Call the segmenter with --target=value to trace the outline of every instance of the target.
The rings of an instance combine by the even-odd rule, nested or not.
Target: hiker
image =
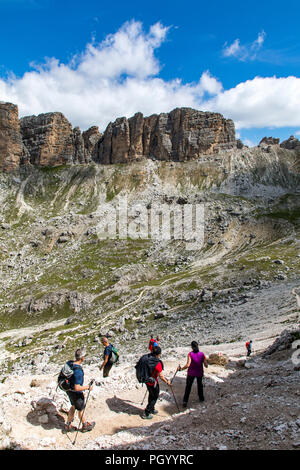
[[[153,335],[151,335],[151,338],[149,342],[148,348],[152,353],[153,347],[159,347],[159,344],[160,338],[158,335],[155,340],[153,337]]]
[[[182,368],[179,364],[177,371],[188,369],[187,374],[186,385],[185,392],[183,400],[183,407],[186,408],[194,379],[196,378],[197,382],[199,401],[202,402],[204,401],[203,389],[203,385],[202,381],[204,372],[203,369],[203,364],[207,369],[208,365],[207,360],[203,352],[200,352],[198,344],[195,340],[191,342],[192,351],[188,355],[187,362]]]
[[[247,350],[247,357],[249,357],[251,355],[252,351],[252,340],[249,341],[245,343],[247,344],[245,345]]]
[[[102,337],[101,342],[105,348],[104,350],[103,357],[103,361],[100,367],[99,366],[100,372],[103,368],[103,377],[105,378],[109,376],[109,373],[114,363],[112,359],[112,353],[113,345],[109,342],[107,337]]]
[[[77,410],[80,421],[82,424],[81,432],[87,432],[92,430],[95,426],[95,422],[88,422],[83,419],[83,417],[85,406],[85,401],[83,391],[88,390],[92,390],[93,387],[91,385],[83,386],[84,380],[84,372],[82,366],[85,356],[85,351],[82,347],[82,349],[77,349],[75,353],[75,361],[68,361],[67,364],[73,369],[73,374],[70,379],[71,390],[66,391],[72,406],[71,407],[68,414],[67,421],[64,428],[64,432],[72,432],[77,431],[78,428],[72,425],[72,422],[74,418],[75,410]]]
[[[170,387],[171,382],[164,377],[163,372],[163,364],[160,359],[161,353],[161,348],[158,346],[154,346],[150,355],[149,353],[150,359],[156,359],[156,364],[151,374],[151,379],[146,383],[147,389],[149,393],[148,402],[147,406],[142,416],[143,419],[153,419],[153,414],[157,414],[157,410],[155,410],[155,405],[159,396],[159,391],[160,391],[158,379],[159,378]]]

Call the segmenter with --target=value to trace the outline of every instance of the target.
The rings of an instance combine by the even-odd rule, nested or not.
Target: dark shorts
[[[67,394],[70,400],[72,406],[74,406],[76,410],[80,411],[83,410],[84,406],[84,394],[81,392],[72,392],[68,391]]]
[[[113,363],[109,363],[109,362],[104,366],[103,371],[103,377],[108,377],[109,375],[109,373],[113,365]]]

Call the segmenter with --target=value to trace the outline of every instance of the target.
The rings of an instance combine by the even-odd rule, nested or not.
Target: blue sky
[[[190,106],[203,110],[218,111],[235,121],[238,133],[245,142],[256,143],[267,134],[286,139],[292,134],[300,136],[300,51],[299,4],[295,1],[283,2],[229,1],[153,1],[149,2],[116,0],[112,2],[68,0],[0,0],[0,100],[14,102],[19,105],[20,115],[51,111],[62,111],[72,123],[84,129],[94,124],[103,129],[110,120],[139,111],[147,115],[156,112],[166,112],[177,106]]]

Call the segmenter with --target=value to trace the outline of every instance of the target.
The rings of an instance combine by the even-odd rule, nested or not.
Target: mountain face
[[[96,125],[83,132],[73,127],[61,113],[49,113],[18,119],[18,107],[9,103],[0,104],[0,448],[43,448],[42,437],[47,437],[50,447],[64,448],[69,442],[61,432],[59,421],[63,403],[55,379],[64,362],[73,357],[75,349],[84,345],[87,351],[86,378],[99,377],[99,359],[102,353],[101,336],[107,335],[120,352],[120,364],[113,368],[111,377],[100,379],[101,387],[93,388],[97,439],[92,442],[91,435],[81,448],[102,448],[108,445],[107,436],[98,435],[110,425],[113,433],[124,424],[123,407],[129,396],[139,404],[143,390],[137,389],[134,365],[147,348],[150,334],[160,335],[167,378],[174,376],[174,368],[186,358],[192,340],[196,340],[207,355],[220,357],[220,352],[229,353],[228,369],[210,363],[205,379],[206,408],[172,417],[171,440],[167,446],[182,448],[182,434],[188,446],[212,447],[213,438],[218,445],[256,448],[258,440],[266,448],[274,448],[274,438],[285,448],[291,447],[300,426],[292,422],[281,424],[277,416],[290,416],[291,404],[297,406],[299,384],[291,357],[291,345],[299,334],[300,285],[300,142],[292,136],[280,144],[278,139],[266,136],[257,147],[248,148],[235,138],[233,122],[215,113],[205,113],[186,108],[148,117],[138,113],[130,119],[120,117],[101,134]],[[193,226],[193,234],[203,233],[203,242],[188,248],[185,238],[175,237],[184,227],[185,209],[203,207],[204,220]],[[144,447],[147,437],[143,426],[142,440],[126,442],[129,430],[111,437],[113,445]],[[151,425],[148,440],[155,449],[170,435],[163,426],[154,440]],[[178,411],[169,404],[173,398],[164,392],[158,416]],[[135,408],[126,425],[137,429],[142,422]],[[242,359],[249,337],[254,341],[254,356]],[[176,376],[176,396],[184,392],[184,378]],[[195,412],[204,434],[195,433]],[[286,430],[282,440],[273,434],[274,429]],[[161,226],[163,230],[152,230],[152,217]],[[111,236],[102,237],[104,221]],[[261,426],[262,408],[268,428]],[[244,427],[246,416],[254,433]],[[269,346],[264,360],[258,353]],[[298,329],[293,334],[283,331],[294,326]],[[274,407],[274,392],[281,409]],[[198,407],[196,393],[190,403]]]
[[[0,103],[0,171],[9,171],[13,170],[20,165],[21,160],[23,153],[23,146],[18,115],[18,107],[10,103]]]
[[[224,119],[221,114],[197,111],[189,108],[177,108],[170,112],[144,118],[140,112],[130,119],[123,117],[109,124],[103,136],[98,143],[97,162],[102,163],[125,163],[145,157],[165,161],[184,161],[198,158],[202,154],[212,154],[217,153],[221,150],[228,150],[236,148],[235,131],[233,121]]]
[[[49,167],[65,164],[88,163],[94,161],[103,164],[125,163],[139,160],[144,157],[165,161],[184,161],[198,158],[202,154],[215,154],[222,150],[236,149],[235,131],[233,121],[224,119],[219,113],[200,112],[189,108],[175,109],[169,113],[164,113],[147,117],[139,113],[129,119],[123,117],[108,125],[103,135],[99,132],[98,128],[94,126],[82,133],[78,127],[73,129],[69,122],[62,113],[54,112],[25,117],[18,121],[18,107],[9,103],[0,103],[1,123],[0,133],[1,145],[4,149],[1,153],[1,170],[10,171],[22,164],[29,164],[40,167]]]

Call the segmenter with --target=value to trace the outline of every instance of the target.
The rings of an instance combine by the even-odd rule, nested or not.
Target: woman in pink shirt
[[[191,344],[192,350],[188,355],[188,359],[186,364],[182,367],[179,365],[177,369],[179,371],[186,369],[188,369],[187,376],[185,392],[183,400],[183,407],[187,407],[187,405],[193,382],[196,377],[197,381],[199,401],[202,402],[204,401],[203,388],[202,378],[204,373],[203,368],[203,364],[207,369],[208,365],[207,360],[203,352],[199,351],[198,343],[194,340]]]

